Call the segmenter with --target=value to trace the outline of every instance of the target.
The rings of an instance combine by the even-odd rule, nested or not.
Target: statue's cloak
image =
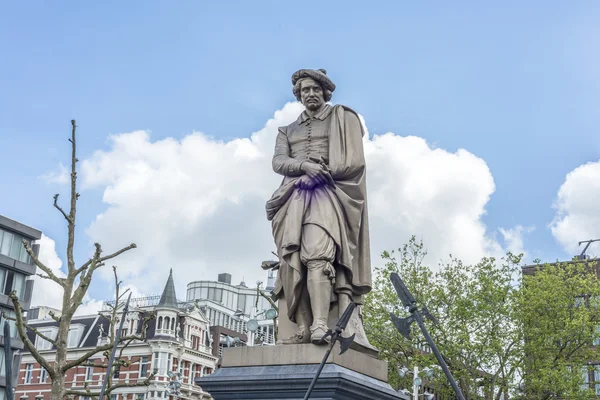
[[[370,247],[367,206],[366,171],[363,144],[364,130],[357,114],[347,106],[335,105],[329,118],[330,122],[329,139],[329,167],[336,186],[321,186],[313,190],[301,190],[295,186],[299,177],[285,177],[266,205],[267,217],[272,222],[273,234],[281,263],[274,292],[277,298],[284,296],[287,302],[289,319],[295,323],[295,313],[301,296],[306,295],[305,287],[306,269],[301,263],[300,254],[302,227],[304,223],[313,223],[322,227],[334,240],[336,248],[336,258],[334,263],[337,273],[335,290],[351,288],[354,302],[361,304],[363,295],[372,289],[370,255]],[[284,288],[292,293],[284,293]]]

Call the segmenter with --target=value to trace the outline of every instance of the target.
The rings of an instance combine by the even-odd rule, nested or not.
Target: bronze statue
[[[287,306],[287,317],[299,327],[296,334],[277,343],[283,344],[318,343],[352,301],[361,306],[363,296],[371,290],[371,274],[365,163],[362,141],[364,130],[356,112],[343,105],[328,105],[336,86],[323,70],[302,69],[292,74],[293,94],[306,108],[294,123],[279,128],[272,165],[275,172],[284,176],[283,181],[266,205],[267,217],[271,222],[280,265],[274,292],[277,298],[285,298]],[[356,309],[346,331],[348,336],[356,333],[356,342],[372,350],[364,334],[360,312]]]

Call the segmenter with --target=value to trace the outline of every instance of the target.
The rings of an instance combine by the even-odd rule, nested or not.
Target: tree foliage
[[[392,272],[398,273],[421,307],[426,307],[437,321],[426,321],[429,331],[467,399],[529,398],[534,399],[583,396],[581,366],[597,350],[589,346],[598,335],[595,308],[574,307],[574,298],[583,294],[595,295],[599,285],[597,277],[577,264],[565,269],[563,265],[545,268],[533,276],[526,276],[523,284],[520,263],[522,258],[509,253],[500,260],[485,257],[475,265],[467,265],[455,258],[435,269],[422,264],[427,251],[414,237],[397,251],[382,254],[386,265],[376,269],[373,291],[365,298],[365,328],[371,342],[380,349],[381,357],[389,362],[390,383],[398,388],[412,388],[412,377],[400,378],[397,370],[401,366],[411,369],[416,365],[421,368],[438,364],[415,323],[412,328],[412,341],[398,333],[388,317],[391,311],[402,317],[407,316],[388,278]],[[452,390],[444,375],[440,371],[426,383],[444,398],[452,398]]]
[[[600,284],[597,274],[596,265],[585,262],[570,262],[550,265],[539,265],[534,275],[525,275],[523,279],[523,291],[520,307],[521,320],[525,334],[524,352],[528,356],[524,359],[523,372],[525,378],[524,387],[527,398],[543,399],[566,398],[577,400],[593,397],[595,393],[584,385],[584,376],[589,376],[588,361],[600,361],[600,353],[594,345],[600,338],[597,328],[600,323]]]
[[[10,295],[15,310],[17,331],[26,348],[40,365],[46,369],[51,379],[51,400],[62,400],[66,395],[96,396],[100,393],[90,391],[87,387],[83,390],[73,390],[65,386],[65,377],[67,371],[78,366],[93,366],[99,368],[107,368],[106,364],[94,363],[92,359],[106,357],[113,348],[116,329],[120,316],[118,311],[125,293],[120,293],[120,284],[116,272],[116,267],[113,267],[116,287],[115,300],[116,308],[103,316],[109,320],[110,328],[107,342],[90,349],[76,359],[69,359],[68,354],[68,334],[72,319],[87,293],[95,272],[110,260],[136,247],[133,243],[113,253],[105,255],[100,244],[95,242],[95,250],[91,258],[78,266],[74,256],[75,234],[77,207],[80,195],[77,191],[77,167],[78,160],[76,154],[76,123],[73,119],[70,141],[71,146],[70,197],[68,213],[58,203],[58,193],[54,197],[53,205],[60,212],[67,224],[67,270],[64,277],[58,275],[41,261],[28,243],[24,240],[23,245],[34,263],[41,272],[37,274],[43,279],[51,280],[63,294],[60,316],[51,313],[51,317],[58,323],[58,332],[55,338],[45,336],[25,321],[22,308],[18,297],[14,291]],[[46,359],[38,350],[28,336],[29,331],[52,344],[55,349],[55,356],[53,360]],[[153,316],[151,315],[143,319],[141,335],[129,335],[119,339],[123,348],[135,341],[144,341],[147,323]],[[114,390],[122,387],[147,386],[154,375],[152,373],[147,379],[137,382],[128,382],[110,383],[105,393],[109,395]],[[114,369],[129,363],[125,358],[118,357],[115,362],[113,369],[108,372],[111,377]]]

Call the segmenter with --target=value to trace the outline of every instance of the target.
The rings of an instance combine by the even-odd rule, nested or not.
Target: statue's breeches
[[[301,260],[304,265],[308,265],[309,261],[319,260],[323,260],[331,262],[335,261],[335,243],[328,233],[321,227],[315,224],[312,224],[304,224],[302,228],[301,249],[300,254]]]

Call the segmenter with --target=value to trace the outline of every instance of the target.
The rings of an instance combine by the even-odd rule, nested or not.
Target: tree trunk
[[[61,375],[52,380],[52,383],[50,397],[51,400],[63,400],[64,397],[63,394],[66,388],[65,387],[65,376],[66,375],[62,374]]]

